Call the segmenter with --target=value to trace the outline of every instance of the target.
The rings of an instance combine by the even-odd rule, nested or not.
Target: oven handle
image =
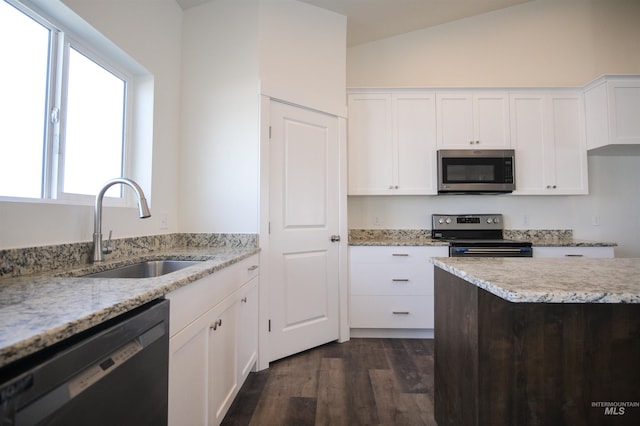
[[[524,247],[516,248],[518,247],[502,248],[497,247],[493,248],[487,248],[473,247],[469,248],[465,247],[461,248],[454,248],[454,253],[467,254],[490,254],[495,253],[499,254],[508,253],[529,253],[533,250],[529,247]]]

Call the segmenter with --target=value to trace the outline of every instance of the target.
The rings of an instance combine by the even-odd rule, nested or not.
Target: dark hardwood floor
[[[344,344],[332,343],[271,363],[270,369],[250,374],[221,425],[296,425],[435,425],[433,403],[434,368],[433,359],[434,346],[432,339],[352,339]]]

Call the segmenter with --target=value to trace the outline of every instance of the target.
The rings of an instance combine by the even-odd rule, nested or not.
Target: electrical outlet
[[[168,213],[166,212],[161,212],[160,215],[160,224],[159,226],[161,230],[165,230],[169,228],[168,223]]]
[[[524,215],[523,218],[523,226],[528,226],[529,224],[529,217],[528,215]]]
[[[594,215],[593,217],[592,215],[592,226],[600,226],[600,217],[598,215]]]
[[[382,218],[381,220],[380,216],[375,216],[373,221],[373,225],[376,226],[381,226],[382,224]]]

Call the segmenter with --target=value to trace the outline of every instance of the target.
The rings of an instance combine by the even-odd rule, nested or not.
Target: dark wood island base
[[[504,300],[436,266],[435,276],[435,415],[438,425],[510,425],[640,425],[640,304],[610,303],[515,303]]]

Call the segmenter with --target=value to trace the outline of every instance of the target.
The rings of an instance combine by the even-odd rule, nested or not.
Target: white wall
[[[176,160],[178,149],[179,112],[182,11],[174,0],[63,0],[65,4],[125,51],[150,72],[154,75],[153,159],[152,193],[147,195],[151,200],[152,217],[145,220],[138,219],[135,209],[105,208],[103,230],[113,229],[113,238],[176,232],[178,223],[177,183],[179,178]],[[47,203],[30,203],[0,202],[0,248],[24,247],[91,240],[93,229],[93,206],[71,206]],[[169,228],[160,230],[161,213],[167,214]]]
[[[640,2],[633,0],[538,0],[479,16],[354,47],[348,49],[347,82],[350,87],[437,87],[460,86],[466,87],[551,86],[581,86],[603,74],[640,74]],[[378,217],[382,228],[400,229],[405,228],[430,229],[430,214],[435,213],[503,213],[506,217],[506,227],[514,229],[573,229],[575,238],[618,242],[617,256],[640,257],[640,157],[610,156],[589,156],[589,180],[590,194],[586,196],[443,196],[421,197],[349,197],[349,228],[374,228],[374,218]],[[600,226],[592,226],[594,216],[598,217]]]
[[[261,120],[268,120],[260,109],[260,94],[336,115],[346,115],[345,77],[346,73],[346,17],[295,0],[217,0],[185,10],[183,41],[182,157],[181,214],[180,230],[184,232],[222,232],[257,233],[259,229],[259,161]]]
[[[311,5],[293,0],[261,0],[260,37],[260,74],[262,94],[321,111],[345,117],[347,112],[345,92],[346,82],[346,17]]]
[[[603,74],[637,73],[640,68],[640,3],[636,0],[537,0],[478,16],[353,47],[347,50],[347,83],[348,87],[493,86],[581,86]]]
[[[184,12],[182,96],[181,175],[180,205],[181,217],[180,228],[182,232],[228,232],[257,233],[259,103],[258,44],[259,0],[236,1],[232,0],[219,0],[188,9]]]

